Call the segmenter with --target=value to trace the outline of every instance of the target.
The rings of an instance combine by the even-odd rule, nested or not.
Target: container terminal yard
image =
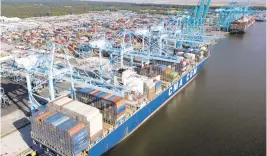
[[[259,13],[259,11],[237,3],[232,3],[217,10],[209,10],[211,0],[201,0],[195,8],[182,12],[165,15],[138,14],[130,11],[102,12],[92,11],[88,13],[79,15],[70,15],[55,17],[40,17],[21,19],[15,19],[3,18],[1,25],[1,115],[2,120],[1,127],[1,155],[36,155],[37,151],[42,151],[41,155],[60,155],[64,156],[79,155],[99,156],[105,153],[131,134],[158,110],[195,78],[211,55],[210,47],[228,34],[243,33],[255,22],[254,15]],[[13,140],[17,141],[17,145],[13,146]]]

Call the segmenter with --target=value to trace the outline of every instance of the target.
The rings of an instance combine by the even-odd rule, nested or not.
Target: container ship
[[[261,13],[255,16],[255,21],[260,22],[266,22],[266,17],[264,13]]]
[[[61,96],[51,101],[44,107],[33,113],[31,119],[31,134],[32,138],[36,144],[41,146],[58,155],[67,156],[81,155],[98,156],[103,154],[115,146],[130,135],[156,112],[185,87],[194,79],[203,67],[207,60],[210,56],[210,52],[208,46],[203,46],[197,49],[179,49],[175,52],[178,57],[184,58],[178,63],[169,62],[169,64],[152,63],[142,66],[138,70],[132,69],[120,69],[116,71],[120,77],[118,77],[119,81],[123,83],[124,86],[133,88],[141,94],[132,93],[123,97],[118,96],[98,90],[90,88],[77,88],[75,92],[76,99],[74,100],[68,96]]]
[[[241,34],[246,32],[247,29],[255,22],[255,18],[253,16],[250,16],[246,17],[241,17],[240,19],[233,22],[232,23],[230,26],[230,33],[241,33]]]

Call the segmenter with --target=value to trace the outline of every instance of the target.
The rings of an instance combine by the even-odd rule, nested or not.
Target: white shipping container
[[[61,97],[58,99],[56,99],[50,102],[49,102],[48,106],[50,109],[51,110],[60,112],[62,107],[62,105],[67,104],[65,103],[70,103],[70,101],[74,101],[70,98],[66,97]]]
[[[92,118],[88,119],[91,121],[89,121],[90,125],[90,134],[89,132],[90,137],[94,136],[96,133],[103,129],[103,118],[101,113],[97,113],[99,114],[96,114],[90,117]]]
[[[154,78],[159,81],[160,81],[160,76],[162,75],[158,75]]]
[[[102,115],[98,109],[89,105],[87,105],[77,101],[74,101],[69,104],[62,107],[62,113],[67,115],[76,120],[85,124],[89,135],[91,136],[103,129],[102,122],[103,118]]]

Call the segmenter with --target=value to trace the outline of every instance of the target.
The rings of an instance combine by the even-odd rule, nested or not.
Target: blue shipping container
[[[58,129],[61,129],[59,136],[60,139],[62,139],[61,143],[62,143],[65,149],[70,149],[71,147],[71,142],[68,138],[67,140],[68,137],[69,139],[68,130],[72,128],[78,124],[78,122],[72,119],[69,119],[58,126]]]
[[[82,89],[76,92],[84,93],[82,94],[87,94],[94,90],[95,89],[89,88],[84,88]]]
[[[56,122],[52,123],[54,126],[57,126],[64,122],[68,120],[70,118],[67,116],[63,116],[63,117],[57,120]]]
[[[105,92],[103,92],[99,94],[98,93],[97,97],[101,98],[101,97],[106,95],[108,93]]]
[[[33,113],[32,116],[34,118],[35,118],[40,115],[46,112],[47,110],[47,108],[43,108],[45,109],[42,109],[38,111]]]
[[[113,95],[106,100],[108,100],[113,101],[111,100],[118,96],[114,95]]]
[[[161,71],[165,70],[167,68],[166,65],[160,65],[159,67]]]
[[[77,143],[73,145],[73,149],[75,150],[79,149],[82,145],[89,142],[89,137],[85,137],[85,138],[80,139]]]
[[[189,49],[185,49],[184,52],[186,53],[190,53],[190,50]]]
[[[88,139],[88,133],[86,129],[87,128],[82,128],[81,130],[75,133],[72,137],[73,143],[74,145],[78,143],[79,141],[80,140],[87,137]]]
[[[78,124],[78,122],[72,119],[70,119],[66,121],[59,125],[58,126],[59,128],[65,131],[67,131],[72,128]]]
[[[162,82],[161,81],[157,81],[155,85],[157,86],[161,86],[162,84]]]
[[[124,104],[122,105],[118,108],[117,109],[115,108],[116,109],[116,113],[119,114],[125,110],[126,109],[126,105]]]
[[[82,129],[75,134],[73,135],[72,140],[73,147],[72,148],[75,155],[79,153],[83,150],[84,150],[88,147],[89,143],[89,137],[86,129],[84,128]]]
[[[63,115],[59,113],[58,113],[54,115],[49,117],[45,120],[46,121],[44,122],[51,123],[62,117]]]
[[[76,155],[83,151],[85,149],[89,146],[89,142],[86,143],[78,149],[74,150],[73,154]]]

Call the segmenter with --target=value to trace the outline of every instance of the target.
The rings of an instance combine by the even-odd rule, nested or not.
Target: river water
[[[266,144],[265,143],[266,114],[265,91],[266,70],[265,66],[266,56],[266,27],[265,23],[256,23],[249,28],[247,33],[243,35],[231,35],[224,39],[212,47],[212,55],[197,77],[183,90],[167,104],[163,107],[129,137],[108,152],[103,155],[107,156],[242,156],[261,156],[265,155]]]

